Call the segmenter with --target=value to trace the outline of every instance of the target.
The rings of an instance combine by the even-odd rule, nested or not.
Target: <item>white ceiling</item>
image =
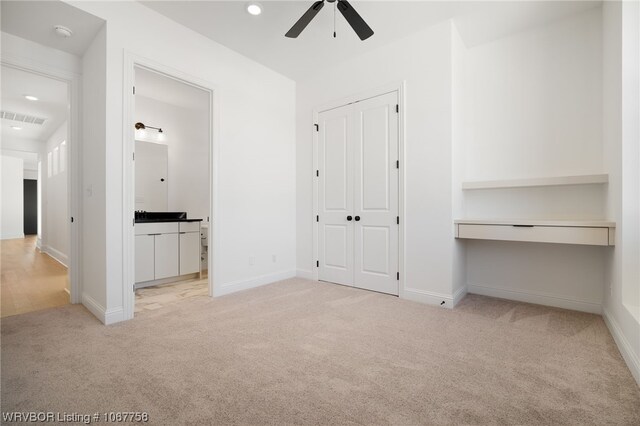
[[[333,39],[333,5],[328,3],[297,39],[290,39],[283,36],[312,4],[314,0],[288,1],[261,0],[264,11],[260,16],[251,16],[245,11],[246,0],[233,1],[141,1],[144,5],[193,30],[283,74],[295,79],[317,72],[327,65],[344,60],[406,36],[444,20],[455,18],[464,41],[468,46],[482,43],[600,5],[601,1],[530,1],[526,2],[442,1],[352,1],[352,5],[375,31],[374,36],[364,42],[359,40],[338,11],[336,18],[337,38]]]
[[[2,0],[0,4],[1,24],[2,31],[27,39],[46,46],[80,56],[84,53],[103,24],[103,20],[58,0],[36,1],[27,0],[15,1]],[[62,38],[54,32],[54,25],[63,25],[73,31],[73,36],[69,38]]]
[[[41,125],[26,123],[21,123],[11,120],[1,119],[3,140],[10,138],[19,138],[46,141],[68,117],[68,104],[67,84],[63,82],[6,66],[1,66],[1,86],[0,105],[2,110],[34,116],[46,118],[45,124]],[[24,98],[24,95],[32,95],[38,97],[39,101],[30,101]],[[20,126],[23,130],[14,130],[10,126]]]
[[[171,78],[158,73],[141,68],[136,68],[135,73],[135,78],[136,96],[141,96],[145,97],[176,106],[189,109],[207,109],[209,106],[209,92]]]

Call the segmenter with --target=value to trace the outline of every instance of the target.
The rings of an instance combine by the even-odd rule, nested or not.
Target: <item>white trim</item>
[[[466,296],[468,291],[466,286],[464,286],[455,291],[453,295],[453,307],[457,306],[462,299]]]
[[[54,248],[49,246],[45,246],[41,251],[43,253],[49,256],[55,260],[62,265],[68,268],[68,256],[58,250],[54,249]]]
[[[106,325],[108,325],[123,321],[124,321],[124,312],[123,307],[117,307],[117,308],[106,310],[105,315],[103,323]]]
[[[405,288],[403,294],[402,298],[408,300],[425,304],[433,305],[451,309],[454,305],[454,296],[450,295],[411,288]]]
[[[216,296],[220,296],[229,294],[244,290],[250,289],[283,280],[296,277],[297,275],[295,270],[291,270],[287,271],[284,271],[272,274],[265,275],[247,280],[240,280],[228,283],[222,284],[216,294]]]
[[[604,306],[602,312],[603,319],[615,341],[621,354],[637,384],[640,386],[640,360],[637,354],[633,350],[631,345],[623,333],[614,317],[609,312]]]
[[[302,278],[304,279],[313,280],[313,272],[309,270],[297,269],[296,273],[296,277]]]
[[[9,234],[2,237],[1,240],[20,239],[24,239],[25,237],[24,233],[18,233],[14,234]]]
[[[541,292],[527,292],[504,288],[500,288],[478,285],[468,284],[467,288],[469,293],[529,303],[585,312],[597,314],[601,314],[602,310],[602,304],[591,302],[572,299],[567,297]]]
[[[312,165],[313,192],[312,199],[312,215],[311,219],[313,224],[312,241],[312,276],[308,279],[319,280],[318,269],[315,265],[319,258],[318,245],[318,224],[315,220],[318,210],[319,183],[315,173],[318,168],[318,133],[314,128],[314,124],[318,123],[319,113],[362,100],[368,99],[397,91],[399,108],[398,127],[398,157],[400,164],[398,179],[399,191],[398,197],[400,222],[398,232],[398,242],[399,246],[398,255],[398,266],[400,277],[398,284],[398,294],[399,298],[405,298],[405,277],[406,264],[405,259],[405,224],[406,220],[405,211],[405,180],[406,176],[405,139],[405,127],[406,123],[405,106],[405,81],[399,81],[384,85],[374,89],[368,90],[337,100],[326,103],[313,109],[312,120],[308,130],[312,132],[312,154],[313,158]]]
[[[82,294],[82,304],[95,316],[105,325],[108,325],[123,321],[124,319],[124,311],[122,307],[120,307],[113,309],[107,310],[90,296],[86,294]]]
[[[133,223],[135,207],[134,170],[133,158],[135,134],[133,126],[126,125],[134,122],[134,112],[135,100],[133,92],[135,67],[144,68],[206,91],[210,92],[210,108],[209,133],[210,137],[209,150],[209,173],[210,183],[209,233],[208,268],[214,274],[208,274],[209,296],[219,295],[220,271],[218,258],[221,252],[219,238],[221,226],[219,211],[218,188],[219,134],[220,120],[219,89],[215,84],[125,50],[124,54],[123,103],[123,247],[123,295],[122,320],[132,319],[134,315],[135,295],[132,287],[135,282],[135,252],[134,247],[135,235]]]
[[[105,311],[104,307],[97,302],[90,296],[86,294],[82,294],[82,304],[100,321],[105,325]]]
[[[81,99],[81,74],[68,70],[55,67],[26,57],[3,53],[0,58],[0,63],[5,66],[57,80],[66,84],[70,109],[67,124],[67,151],[68,159],[67,163],[68,219],[74,216],[74,221],[69,228],[69,244],[68,271],[70,286],[70,303],[82,303],[82,284],[80,279],[82,272],[82,241],[81,237],[82,221],[82,177],[80,161],[82,152],[80,111],[82,110]]]

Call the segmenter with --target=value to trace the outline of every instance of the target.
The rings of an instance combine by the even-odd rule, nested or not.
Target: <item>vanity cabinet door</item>
[[[150,281],[154,279],[155,272],[154,271],[154,235],[137,235],[135,238],[135,283]]]
[[[155,235],[155,280],[171,277],[179,276],[178,263],[179,244],[178,237],[179,234],[173,233],[175,234],[163,234]]]
[[[180,234],[180,275],[195,273],[200,271],[200,232],[187,232]]]

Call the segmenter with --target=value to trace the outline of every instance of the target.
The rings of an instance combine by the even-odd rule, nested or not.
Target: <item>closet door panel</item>
[[[361,219],[354,222],[354,285],[361,288],[398,295],[397,273],[398,269],[398,170],[395,165],[398,158],[398,115],[396,111],[397,92],[387,94],[365,100],[354,104],[353,122],[354,134],[354,218]]]
[[[319,280],[353,286],[353,224],[346,218],[352,214],[353,206],[353,150],[350,105],[319,113],[318,161],[319,173],[318,233],[319,239]]]

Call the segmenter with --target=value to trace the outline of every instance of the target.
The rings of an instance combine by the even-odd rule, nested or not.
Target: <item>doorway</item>
[[[213,89],[179,73],[131,56],[129,63],[133,72],[130,76],[133,87],[130,106],[125,112],[125,119],[131,126],[132,168],[124,171],[131,179],[124,178],[130,192],[125,195],[131,209],[126,213],[133,221],[133,230],[126,230],[125,241],[132,241],[131,250],[126,258],[129,272],[133,272],[131,279],[124,287],[130,301],[129,318],[197,297],[209,297],[212,293],[212,265],[209,244],[211,234],[212,198]]]
[[[24,232],[25,236],[32,235],[37,235],[38,231],[38,184],[37,179],[25,179],[23,181],[23,205],[24,227]]]
[[[325,281],[399,296],[400,262],[400,216],[401,183],[400,166],[401,151],[400,136],[400,97],[398,89],[387,92],[358,98],[345,103],[320,110],[316,115],[315,184],[316,215],[315,234],[317,280]]]
[[[2,193],[2,317],[65,305],[77,301],[77,283],[74,279],[73,256],[76,248],[73,242],[73,230],[70,224],[73,196],[70,192],[72,185],[69,177],[75,165],[68,148],[75,135],[74,124],[76,84],[72,76],[66,78],[3,62],[2,69]]]

